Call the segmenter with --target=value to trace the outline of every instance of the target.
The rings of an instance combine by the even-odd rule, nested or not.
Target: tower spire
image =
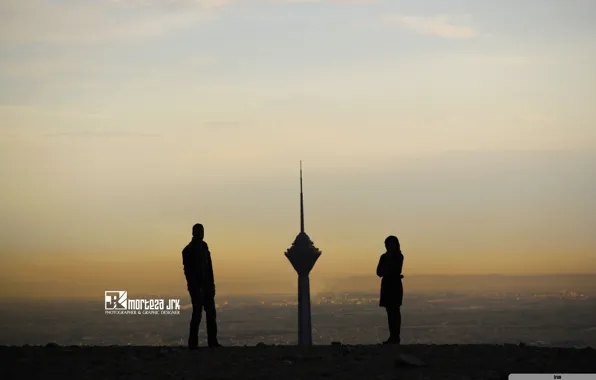
[[[301,232],[303,233],[305,232],[304,223],[304,212],[303,197],[302,178],[302,161],[300,161],[300,214]]]

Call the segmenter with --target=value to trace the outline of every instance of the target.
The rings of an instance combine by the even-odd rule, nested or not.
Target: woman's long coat
[[[377,275],[382,278],[381,282],[380,299],[379,306],[384,307],[398,307],[402,306],[403,296],[402,272],[404,257],[399,251],[398,253],[386,253],[381,255],[377,269]]]

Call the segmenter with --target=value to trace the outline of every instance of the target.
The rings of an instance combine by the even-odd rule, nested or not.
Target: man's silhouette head
[[[399,241],[397,237],[392,235],[392,236],[387,237],[385,240],[385,246],[388,252],[396,252],[400,251],[400,245]]]
[[[193,226],[192,233],[194,238],[201,240],[203,240],[204,236],[204,228],[202,224],[196,224]]]

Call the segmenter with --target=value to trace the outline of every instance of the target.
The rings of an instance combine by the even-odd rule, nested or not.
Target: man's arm
[[[183,263],[183,268],[188,287],[193,288],[200,289],[200,282],[199,284],[200,277],[197,268],[196,258],[192,256],[194,252],[191,251],[187,248],[185,248],[182,253]]]
[[[212,261],[209,249],[205,242],[205,253],[204,272],[204,284],[205,288],[209,289],[215,296],[215,288],[213,268]]]
[[[215,277],[213,274],[213,261],[211,261],[211,253],[208,253],[209,260],[207,268],[208,273],[207,278],[209,282],[209,285],[213,291],[213,295],[215,295]]]

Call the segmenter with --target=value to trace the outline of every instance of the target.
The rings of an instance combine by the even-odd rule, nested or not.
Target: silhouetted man
[[[217,330],[215,300],[215,286],[211,256],[206,242],[203,241],[204,235],[204,229],[202,224],[195,224],[192,231],[193,237],[190,243],[182,251],[184,271],[187,282],[187,287],[191,298],[193,310],[190,325],[190,331],[188,345],[190,349],[196,349],[198,346],[198,335],[203,309],[205,310],[206,318],[208,341],[208,347],[220,347],[217,338]]]
[[[400,245],[398,238],[394,236],[388,236],[385,241],[386,252],[380,258],[377,269],[377,275],[382,278],[381,282],[380,301],[379,306],[386,308],[390,335],[385,344],[400,344],[401,320],[401,309],[403,298],[402,272],[404,257],[401,252]]]

